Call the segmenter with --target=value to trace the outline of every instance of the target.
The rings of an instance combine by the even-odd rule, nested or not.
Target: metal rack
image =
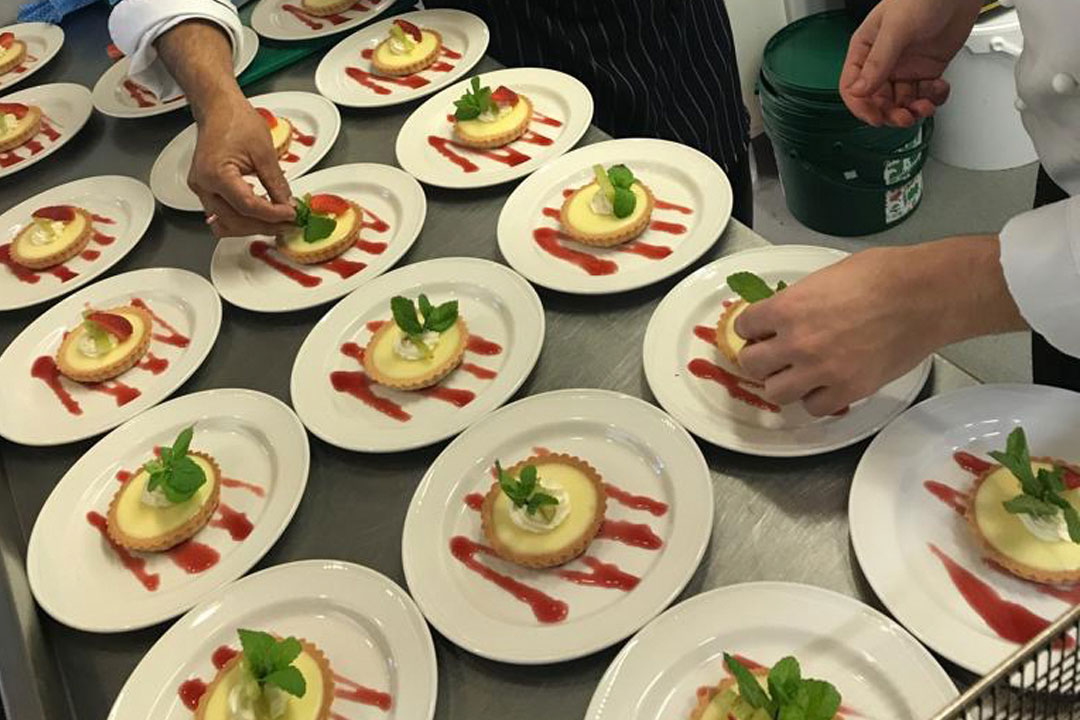
[[[967,720],[1031,720],[1080,718],[1080,679],[1077,674],[1080,661],[1080,605],[1077,605],[1020,648],[988,674],[975,683],[952,703],[937,714],[932,720],[952,720],[956,718]]]

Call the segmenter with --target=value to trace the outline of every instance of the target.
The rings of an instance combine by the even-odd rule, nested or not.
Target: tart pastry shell
[[[501,541],[494,529],[494,515],[495,501],[502,492],[498,481],[494,482],[485,497],[481,510],[482,532],[496,554],[503,559],[522,566],[539,569],[553,567],[568,563],[583,554],[595,538],[604,522],[606,513],[606,494],[601,477],[597,470],[584,460],[575,456],[561,453],[546,453],[534,455],[507,469],[508,474],[517,475],[526,465],[544,463],[557,463],[572,467],[586,476],[593,486],[598,498],[597,508],[591,522],[579,536],[558,550],[542,554],[527,554],[519,553]]]
[[[19,49],[13,57],[0,65],[0,74],[6,73],[19,65],[26,57],[26,46],[24,42],[16,40],[11,44]]]
[[[31,258],[21,255],[19,251],[21,238],[33,231],[34,223],[30,224],[21,231],[12,242],[10,252],[12,259],[21,266],[35,270],[48,268],[64,262],[78,255],[88,244],[93,234],[92,216],[81,208],[73,208],[77,215],[81,216],[84,221],[84,228],[81,234],[72,242],[54,253],[46,256]]]
[[[463,358],[468,339],[467,325],[460,315],[456,321],[459,337],[458,345],[445,361],[422,375],[406,379],[388,376],[380,370],[374,360],[374,349],[393,328],[394,324],[392,320],[386,323],[375,332],[365,349],[363,363],[365,371],[375,382],[385,386],[407,391],[423,389],[437,384],[459,366]]]
[[[284,136],[284,140],[280,145],[276,145],[274,149],[279,159],[287,154],[291,145],[292,137],[292,123],[284,118],[276,117],[277,123],[284,123],[289,128],[289,132]]]
[[[39,133],[41,123],[42,115],[40,108],[33,106],[28,106],[28,110],[27,115],[32,119],[25,129],[7,139],[0,142],[0,152],[11,150],[23,145]]]
[[[158,552],[167,550],[191,538],[201,530],[209,521],[218,508],[220,498],[221,474],[220,468],[213,457],[205,453],[192,451],[187,456],[197,456],[206,461],[212,469],[214,475],[206,480],[212,483],[211,492],[206,501],[197,513],[181,525],[161,535],[150,537],[137,537],[129,535],[123,531],[117,517],[118,508],[122,495],[127,489],[126,483],[119,488],[114,495],[109,507],[107,517],[107,531],[109,538],[119,545],[132,550],[150,552]]]
[[[321,7],[314,7],[306,0],[302,0],[301,4],[304,12],[319,17],[324,17],[340,13],[350,9],[356,2],[356,0],[345,0],[329,5],[324,5]]]
[[[104,311],[110,313],[124,312],[138,315],[142,321],[144,329],[142,338],[127,354],[103,366],[89,370],[73,368],[66,360],[67,351],[71,344],[76,342],[81,333],[70,332],[62,341],[55,360],[58,368],[63,375],[74,381],[85,383],[101,382],[114,378],[128,370],[140,361],[149,348],[152,337],[153,320],[151,315],[141,308],[133,306],[122,306]]]
[[[984,555],[995,564],[1020,578],[1043,584],[1071,584],[1080,582],[1080,567],[1074,570],[1050,571],[1032,567],[1006,554],[990,543],[983,533],[977,522],[974,500],[983,482],[994,472],[1001,469],[1001,465],[994,464],[975,479],[971,489],[965,517]],[[1031,458],[1031,462],[1042,463],[1069,468],[1075,472],[1080,473],[1080,467],[1067,463],[1062,460],[1044,456]]]
[[[639,236],[649,225],[655,202],[654,196],[649,188],[638,181],[639,186],[644,190],[646,198],[646,209],[637,222],[633,224],[608,233],[591,233],[583,231],[577,228],[570,222],[568,217],[570,205],[580,192],[591,185],[586,185],[564,200],[560,210],[560,222],[565,233],[576,241],[586,245],[597,247],[613,247],[630,241]]]
[[[357,204],[349,202],[354,212],[353,225],[347,233],[339,240],[315,251],[298,251],[292,246],[287,243],[279,236],[276,246],[279,251],[291,260],[300,264],[315,264],[328,261],[342,254],[352,247],[355,242],[361,226],[363,211]]]
[[[725,308],[718,321],[716,329],[716,346],[727,359],[733,364],[738,366],[738,350],[732,347],[727,341],[727,328],[734,320],[736,314],[742,306],[746,304],[745,300],[740,299]]]
[[[493,136],[473,137],[466,132],[462,132],[459,123],[453,123],[453,133],[456,141],[464,146],[479,149],[492,149],[502,147],[520,138],[527,130],[533,116],[533,107],[530,100],[523,95],[519,95],[519,101],[527,104],[527,111],[525,116],[519,124],[502,133]]]
[[[389,38],[383,41],[376,47],[372,57],[372,67],[379,74],[392,77],[410,75],[430,67],[440,55],[443,45],[442,37],[440,33],[432,29],[422,28],[422,32],[428,32],[436,37],[436,45],[428,55],[404,66],[389,66],[381,64],[378,57],[379,49],[390,42]]]

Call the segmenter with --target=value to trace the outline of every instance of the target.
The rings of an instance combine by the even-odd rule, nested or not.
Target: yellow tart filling
[[[568,496],[570,511],[566,518],[551,531],[539,533],[524,529],[515,524],[511,516],[513,503],[505,493],[501,492],[497,494],[492,512],[492,524],[495,536],[507,547],[520,555],[544,555],[557,552],[578,540],[593,524],[601,499],[592,480],[579,469],[565,464],[540,461],[535,463],[539,477],[544,481],[561,486]]]
[[[727,317],[723,328],[724,340],[729,348],[737,354],[746,346],[747,341],[736,333],[735,326],[736,320],[745,310],[750,305],[744,301],[740,301]]]
[[[17,56],[21,56],[25,51],[25,46],[19,41],[14,41],[7,49],[0,49],[0,67],[6,63],[14,60]]]
[[[287,700],[284,712],[277,720],[312,720],[317,718],[322,707],[325,693],[321,665],[304,650],[291,664],[303,675],[306,685],[304,696],[299,698],[285,693]],[[246,670],[242,661],[234,663],[232,667],[215,687],[213,694],[203,699],[200,705],[204,720],[234,720],[229,705],[229,696],[235,687],[245,681]]]
[[[410,50],[400,53],[395,53],[391,46],[392,39],[385,40],[378,45],[375,51],[373,59],[381,66],[391,69],[405,67],[427,57],[438,48],[440,41],[437,35],[427,30],[421,30],[421,42],[414,42]]]
[[[293,229],[279,239],[291,249],[300,254],[317,252],[340,242],[354,231],[357,223],[357,210],[353,205],[343,213],[332,217],[337,221],[335,227],[329,236],[313,242],[305,242],[303,228]]]
[[[609,234],[637,224],[648,210],[648,194],[641,184],[636,182],[630,186],[637,200],[634,211],[626,217],[618,218],[614,214],[608,215],[599,214],[592,209],[592,204],[597,193],[601,192],[600,186],[594,182],[575,193],[566,207],[566,218],[569,224],[579,231],[588,234]]]
[[[77,371],[90,371],[107,366],[123,358],[142,342],[146,334],[151,330],[144,324],[142,315],[131,310],[117,309],[109,312],[126,318],[132,327],[132,333],[126,340],[119,342],[106,353],[94,356],[85,355],[80,348],[83,340],[82,335],[86,333],[86,327],[81,324],[70,332],[69,342],[64,344],[65,354],[58,361]]]
[[[35,221],[15,238],[13,249],[16,255],[30,261],[41,259],[55,254],[80,239],[87,228],[88,219],[84,212],[76,211],[74,220],[69,222],[42,220]]]
[[[276,123],[270,128],[272,143],[275,148],[280,148],[288,144],[291,138],[292,127],[289,121],[281,117],[275,116]]]
[[[470,138],[480,141],[498,136],[518,127],[525,122],[530,112],[530,105],[523,96],[519,96],[518,102],[507,112],[501,112],[496,119],[491,122],[485,122],[479,119],[463,120],[457,120],[456,125],[459,132]]]
[[[34,112],[31,105],[31,109],[24,114],[22,118],[17,118],[14,114],[6,113],[3,116],[5,130],[0,135],[0,142],[7,141],[18,136],[23,133],[41,118],[39,114]]]
[[[372,353],[371,361],[382,374],[393,380],[407,380],[424,375],[445,364],[455,355],[463,339],[460,320],[444,332],[440,334],[432,350],[431,357],[422,357],[418,359],[405,359],[395,349],[404,337],[403,331],[393,322],[383,331],[378,343],[367,351]]]
[[[143,493],[149,480],[149,475],[145,470],[141,470],[126,482],[116,508],[116,521],[125,534],[135,538],[152,538],[171,532],[193,518],[201,509],[214,490],[214,469],[207,460],[197,455],[188,455],[203,470],[206,481],[189,500],[164,507],[151,506],[142,502]]]

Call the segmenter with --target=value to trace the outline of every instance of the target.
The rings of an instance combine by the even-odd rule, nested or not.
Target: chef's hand
[[[949,93],[949,84],[942,77],[945,68],[967,39],[982,4],[981,0],[883,0],[869,14],[852,36],[840,79],[840,94],[853,115],[874,126],[888,125],[909,127],[919,119],[932,115],[936,107],[944,103]]]
[[[764,382],[764,397],[779,404],[801,401],[809,413],[819,417],[836,413],[908,371],[942,345],[979,335],[1022,329],[1026,326],[1009,294],[998,257],[999,247],[997,236],[966,236],[910,247],[870,249],[810,275],[768,299],[754,303],[736,319],[735,330],[740,336],[757,341],[744,349],[737,358],[744,373]]]

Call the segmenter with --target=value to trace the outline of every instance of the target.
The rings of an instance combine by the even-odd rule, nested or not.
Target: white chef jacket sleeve
[[[170,98],[183,92],[158,58],[154,43],[159,36],[178,24],[187,20],[200,19],[216,23],[228,34],[232,45],[234,65],[239,54],[242,35],[242,27],[236,9],[229,0],[124,0],[113,9],[109,19],[109,29],[114,43],[131,61],[129,73],[132,79],[148,88],[160,98]]]
[[[1043,335],[1053,346],[1070,355],[1080,358],[1080,195],[1024,213],[1010,220],[1001,233],[1001,262],[1008,287],[1021,313],[1032,329]]]

